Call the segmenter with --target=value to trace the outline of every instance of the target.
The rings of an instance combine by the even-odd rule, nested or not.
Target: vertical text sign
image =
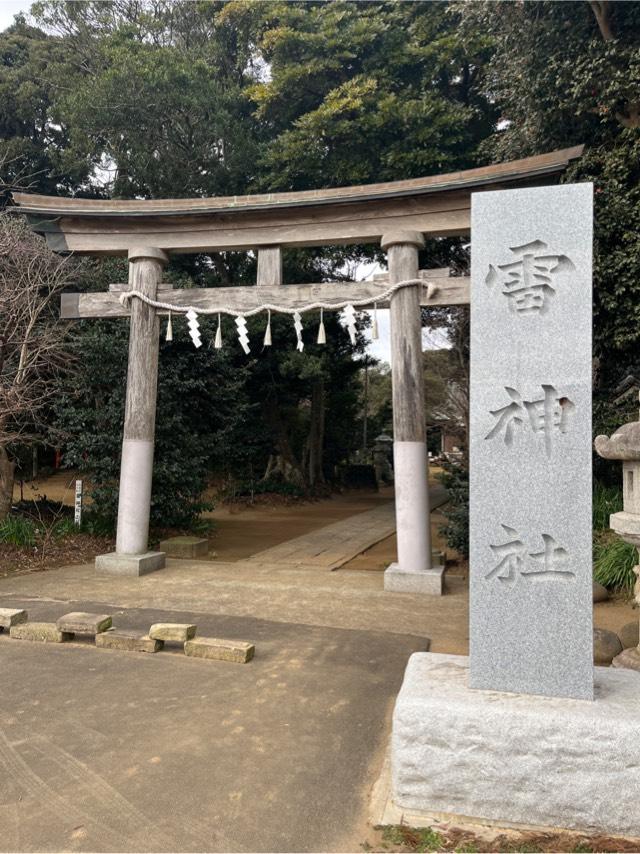
[[[79,479],[75,481],[75,494],[74,517],[74,523],[76,527],[80,527],[82,519],[83,491],[83,481]]]
[[[579,184],[472,194],[472,220],[470,487],[470,684],[472,688],[589,699],[593,697],[591,518],[591,464],[592,184]]]

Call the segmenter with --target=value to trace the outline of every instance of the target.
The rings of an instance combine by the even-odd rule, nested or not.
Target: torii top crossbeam
[[[332,189],[228,197],[162,200],[93,200],[15,193],[14,201],[27,216],[33,229],[45,235],[50,248],[60,252],[71,251],[86,254],[126,255],[129,249],[140,246],[152,246],[169,253],[254,249],[263,246],[302,246],[378,242],[384,233],[411,230],[438,236],[466,235],[470,229],[470,198],[472,192],[552,183],[582,151],[582,145],[523,159],[454,173],[400,181]]]

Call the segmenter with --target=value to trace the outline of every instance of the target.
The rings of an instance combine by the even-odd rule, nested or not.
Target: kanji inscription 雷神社
[[[558,546],[553,536],[545,533],[540,534],[544,548],[540,551],[530,551],[517,530],[502,523],[502,528],[511,539],[504,543],[489,545],[499,562],[485,575],[487,579],[496,578],[510,586],[515,584],[519,576],[536,578],[551,577],[568,579],[575,578],[575,572],[571,569],[567,559],[569,553],[563,548]]]
[[[507,386],[503,387],[511,399],[510,403],[499,409],[490,412],[498,421],[485,438],[492,439],[502,434],[505,445],[512,446],[514,426],[523,427],[527,424],[534,433],[543,434],[547,456],[551,456],[553,432],[565,433],[567,429],[570,416],[575,407],[573,403],[568,397],[560,395],[553,385],[542,384],[543,396],[533,400],[524,400],[516,389]]]
[[[575,269],[569,257],[563,254],[555,254],[547,252],[548,246],[544,241],[536,240],[523,245],[510,247],[510,251],[516,256],[517,260],[495,266],[491,263],[485,280],[488,286],[502,284],[502,292],[509,300],[510,305],[518,314],[536,314],[542,312],[547,308],[548,302],[555,294],[554,280],[559,273]]]
[[[592,298],[591,287],[592,185],[570,185],[479,193],[472,196],[470,387],[470,684],[473,688],[589,699],[593,698],[591,462]]]

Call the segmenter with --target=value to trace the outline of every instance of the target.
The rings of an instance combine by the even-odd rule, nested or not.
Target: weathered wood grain
[[[300,206],[322,202],[343,202],[355,198],[386,197],[390,194],[402,194],[423,191],[439,192],[471,183],[481,185],[483,181],[523,179],[532,175],[553,174],[564,170],[570,161],[581,156],[583,145],[509,162],[505,162],[458,172],[382,183],[335,188],[238,196],[189,199],[121,200],[102,200],[58,197],[14,192],[13,200],[27,210],[55,213],[64,212],[93,213],[108,212],[113,215],[128,214],[146,214],[149,210],[159,214],[187,213],[201,211],[206,212],[264,207],[275,208],[291,205]]]
[[[257,286],[261,289],[268,286],[278,285],[282,285],[283,281],[282,256],[282,249],[278,246],[273,247],[263,247],[258,250],[257,257]]]
[[[146,245],[177,253],[254,249],[273,246],[302,246],[378,242],[384,233],[408,229],[441,236],[468,234],[470,229],[470,197],[472,191],[552,182],[565,170],[570,161],[580,156],[583,148],[577,147],[520,160],[444,175],[355,187],[239,197],[169,200],[97,200],[69,199],[16,193],[13,200],[28,217],[31,227],[44,235],[53,250],[95,254],[124,254],[135,245]]]
[[[424,374],[421,331],[419,287],[402,288],[392,296],[390,305],[391,357],[394,442],[424,442],[426,438],[424,407]],[[418,277],[418,244],[406,242],[388,245],[388,256],[389,278],[391,283]]]
[[[157,300],[185,307],[192,305],[196,309],[216,310],[223,305],[232,308],[239,313],[248,311],[264,302],[271,302],[295,309],[320,299],[324,301],[370,298],[369,309],[376,302],[379,308],[385,308],[389,303],[377,298],[387,287],[385,281],[351,283],[326,283],[261,287],[235,287],[182,289],[158,288]],[[63,294],[61,298],[61,318],[70,319],[109,317],[128,317],[131,311],[119,303],[119,294],[130,289],[130,285],[110,285],[110,292]],[[431,298],[427,297],[427,284],[420,290],[419,303],[422,307],[469,304],[469,281],[467,277],[444,278],[440,279],[433,277],[425,281],[435,285],[437,289]]]
[[[153,441],[155,430],[155,422],[159,343],[159,319],[155,310],[140,300],[135,300],[130,311],[130,331],[124,430],[123,440],[142,440]],[[163,261],[150,257],[138,257],[131,260],[129,265],[130,275],[130,287],[138,290],[151,298],[155,298],[159,281],[162,275]]]

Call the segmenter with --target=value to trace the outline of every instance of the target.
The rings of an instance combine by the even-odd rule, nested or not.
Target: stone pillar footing
[[[411,656],[395,706],[392,729],[392,797],[394,804],[407,813],[429,813],[499,825],[521,825],[640,837],[640,813],[638,809],[638,768],[640,764],[640,677],[629,670],[595,667],[595,701],[470,689],[468,657],[417,652]]]
[[[433,562],[432,568],[425,570],[409,570],[401,568],[398,563],[391,563],[384,572],[384,590],[388,592],[397,592],[420,593],[430,595],[441,596],[443,592],[444,559],[440,553]]]
[[[159,570],[165,567],[165,552],[147,552],[140,554],[127,554],[111,553],[97,556],[95,560],[95,568],[97,573],[102,574],[133,576],[139,576]]]

